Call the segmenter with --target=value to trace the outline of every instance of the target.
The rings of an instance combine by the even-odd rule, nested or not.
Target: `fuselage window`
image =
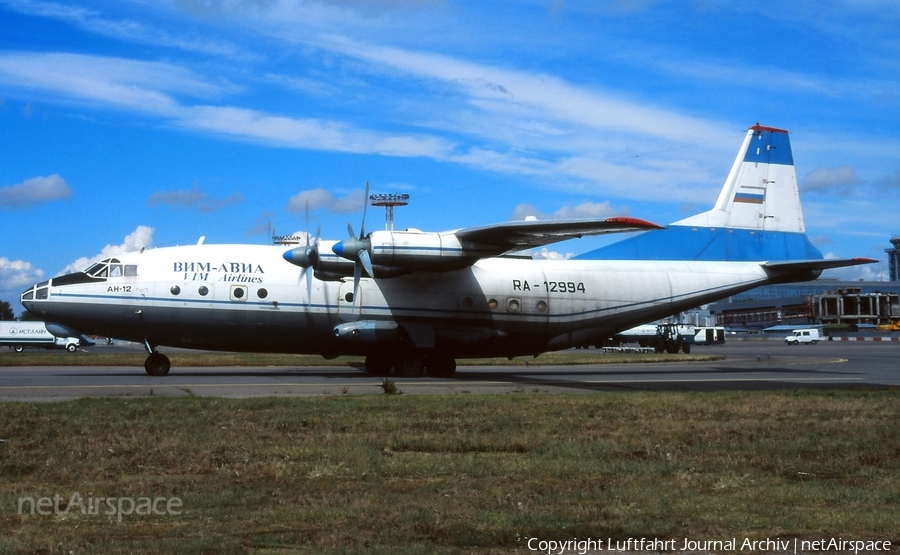
[[[265,299],[268,295],[268,291],[264,288],[260,288],[258,291],[258,297],[261,299]]]
[[[175,285],[173,285],[170,289],[171,294],[174,295],[179,295],[181,291],[179,286]]]
[[[125,265],[124,268],[124,275],[127,277],[132,277],[137,276],[137,265]]]
[[[109,277],[121,277],[123,274],[123,267],[119,263],[114,265],[110,265],[109,270]]]
[[[209,291],[208,287],[204,286],[201,286],[198,290],[198,291],[201,296],[205,296],[208,295]]]

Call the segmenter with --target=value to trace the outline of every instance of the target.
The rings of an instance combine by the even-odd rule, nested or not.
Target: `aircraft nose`
[[[21,294],[20,301],[23,303],[36,300],[44,300],[48,298],[49,286],[49,280],[34,285]]]

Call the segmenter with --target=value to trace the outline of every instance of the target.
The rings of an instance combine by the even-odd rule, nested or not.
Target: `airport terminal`
[[[889,281],[840,281],[821,278],[815,281],[763,286],[709,305],[709,312],[715,319],[715,324],[733,330],[760,331],[771,327],[823,326],[838,333],[842,331],[881,334],[900,331],[900,236],[893,236],[890,241],[893,247],[885,250],[888,255]]]

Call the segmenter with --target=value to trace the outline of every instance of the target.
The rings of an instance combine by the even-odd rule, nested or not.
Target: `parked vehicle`
[[[785,342],[790,345],[797,345],[802,343],[807,344],[816,344],[820,337],[818,329],[812,328],[808,329],[801,329],[795,330],[785,338]]]
[[[35,347],[47,349],[54,349],[63,348],[70,352],[74,352],[84,343],[81,337],[57,337],[48,331],[44,322],[36,321],[0,321],[0,346],[7,346],[20,353],[27,347]]]

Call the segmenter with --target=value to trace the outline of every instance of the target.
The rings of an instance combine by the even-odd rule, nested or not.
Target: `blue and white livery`
[[[149,353],[144,368],[149,375],[167,375],[171,362],[156,348],[170,346],[215,350],[320,354],[324,356],[363,355],[370,374],[416,376],[425,371],[436,377],[452,376],[459,358],[536,355],[602,340],[626,329],[765,284],[814,279],[825,269],[874,262],[867,259],[827,260],[807,240],[787,131],[757,125],[750,128],[714,208],[665,228],[637,219],[514,222],[435,233],[414,230],[353,233],[345,241],[313,241],[297,247],[246,245],[201,245],[154,249],[108,258],[83,271],[38,283],[23,293],[21,302],[28,310],[64,333],[87,333],[143,342]],[[605,233],[645,230],[640,235],[567,261],[535,260],[514,253],[570,238]]]
[[[640,235],[577,257],[583,259],[603,259],[745,261],[752,260],[781,261],[799,259],[823,259],[822,253],[807,239],[788,131],[756,125],[749,129],[736,159],[714,206],[711,210],[670,224],[664,232]]]

